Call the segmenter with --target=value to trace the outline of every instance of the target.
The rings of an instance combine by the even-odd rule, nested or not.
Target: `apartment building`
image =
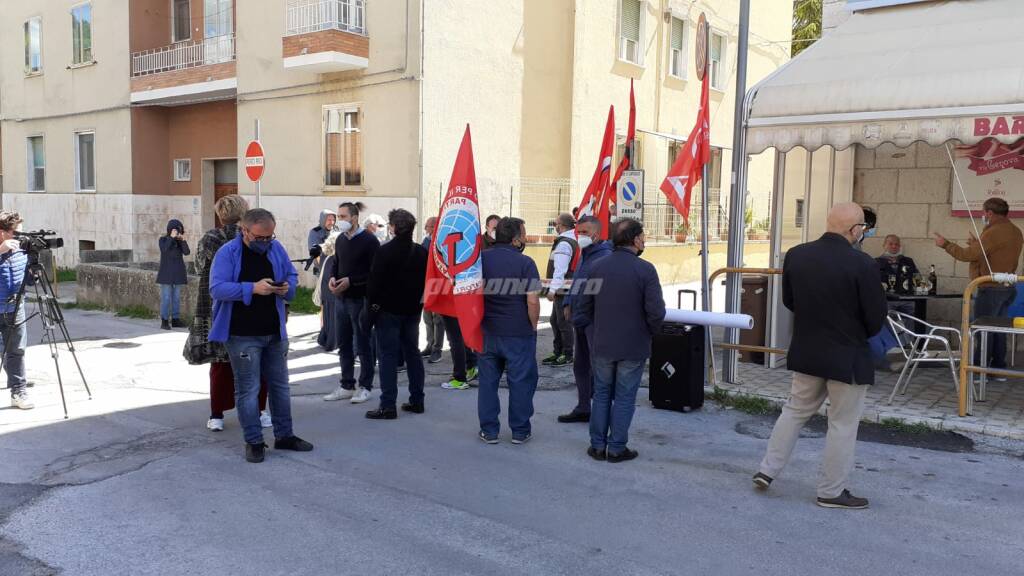
[[[471,124],[483,211],[526,216],[532,233],[542,234],[554,213],[576,203],[593,169],[609,104],[615,104],[619,140],[624,140],[630,80],[637,84],[638,167],[647,171],[647,203],[657,210],[658,186],[694,121],[700,89],[692,71],[695,22],[704,11],[712,25],[712,143],[716,148],[713,188],[727,187],[734,93],[738,0],[130,0],[8,0],[0,20],[0,126],[5,207],[22,211],[29,226],[60,230],[68,246],[59,256],[63,266],[77,262],[78,250],[131,248],[139,261],[156,257],[156,240],[168,218],[182,219],[191,238],[214,225],[212,205],[219,196],[236,192],[256,200],[240,159],[257,129],[267,158],[260,203],[278,216],[278,237],[298,256],[319,211],[351,198],[363,201],[376,213],[403,206],[421,215],[433,213],[447,183],[464,125]],[[782,0],[754,4],[749,73],[754,82],[787,61],[792,4]],[[770,189],[771,165],[755,158],[750,183],[754,197]],[[655,232],[670,235],[674,222],[663,205]]]

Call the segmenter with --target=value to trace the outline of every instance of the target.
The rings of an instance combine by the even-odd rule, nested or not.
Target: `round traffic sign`
[[[697,30],[695,58],[696,60],[696,73],[699,80],[703,81],[707,69],[709,44],[709,26],[705,15],[702,11],[699,18]]]
[[[256,182],[260,180],[264,172],[265,161],[264,156],[264,151],[259,141],[255,140],[250,141],[246,149],[244,161],[246,174],[251,181]]]

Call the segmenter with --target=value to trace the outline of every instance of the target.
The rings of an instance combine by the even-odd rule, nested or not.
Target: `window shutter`
[[[640,0],[622,0],[622,7],[621,5],[622,16],[621,35],[625,38],[638,42],[640,41],[640,30],[641,4]]]
[[[681,19],[672,18],[671,43],[671,48],[673,49],[682,51],[684,43],[684,23]]]

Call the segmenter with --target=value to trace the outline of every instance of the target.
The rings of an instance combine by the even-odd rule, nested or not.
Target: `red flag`
[[[660,188],[687,222],[689,218],[692,186],[701,179],[703,168],[710,160],[709,107],[709,73],[705,73],[702,83],[701,103],[696,123],[680,154],[670,169]]]
[[[614,107],[612,106],[609,111],[604,137],[597,167],[593,176],[586,190],[578,210],[577,219],[589,215],[597,216],[602,222],[607,223],[608,211],[608,195],[609,181],[614,145]],[[607,225],[602,227],[602,237],[607,238]]]
[[[480,234],[480,218],[470,131],[467,125],[444,200],[441,205],[434,236],[431,241],[426,277],[424,304],[426,310],[457,318],[465,344],[477,352],[483,350],[482,322],[484,310],[482,266],[481,260],[482,240]]]
[[[624,171],[629,168],[633,159],[635,148],[635,130],[636,110],[633,85],[633,81],[631,78],[630,100],[630,104],[627,134],[623,155],[611,184],[612,193],[611,200],[613,203],[617,201],[617,184]]]

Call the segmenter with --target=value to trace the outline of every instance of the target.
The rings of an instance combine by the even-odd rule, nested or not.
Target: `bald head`
[[[828,214],[827,223],[828,232],[838,234],[845,237],[852,243],[857,241],[864,232],[859,228],[853,228],[858,224],[863,223],[864,219],[864,213],[862,207],[855,203],[848,203],[838,204],[832,207]]]

